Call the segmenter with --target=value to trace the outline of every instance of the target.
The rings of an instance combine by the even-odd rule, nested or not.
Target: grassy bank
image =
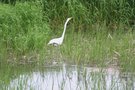
[[[15,57],[11,55],[10,57],[9,54],[11,53],[12,54],[16,54],[14,55],[16,56],[23,55],[26,53],[30,52],[34,50],[38,50],[43,48],[46,41],[48,37],[49,31],[50,30],[49,27],[48,23],[44,20],[44,23],[42,20],[42,11],[41,7],[38,7],[36,6],[32,3],[17,3],[15,7],[10,5],[2,4],[0,6],[0,40],[1,52],[1,57],[6,59],[8,58],[6,57],[12,58],[13,57]],[[4,54],[5,52],[4,57],[3,56],[3,52]],[[5,55],[8,55],[6,56]]]
[[[135,68],[134,63],[135,65],[135,35],[133,26],[130,23],[131,20],[133,25],[134,7],[128,4],[131,2],[122,0],[116,3],[117,0],[113,2],[109,1],[102,1],[98,2],[94,1],[88,2],[87,0],[83,3],[81,0],[77,1],[60,1],[58,0],[54,2],[50,0],[45,2],[38,1],[34,2],[16,2],[15,6],[0,3],[0,57],[1,61],[0,63],[7,62],[14,65],[23,64],[31,64],[35,63],[39,65],[51,65],[54,61],[59,62],[64,61],[68,63],[77,64],[87,65],[92,66],[119,66],[127,70],[132,70]],[[46,46],[49,40],[55,37],[61,36],[63,29],[63,25],[66,19],[72,15],[73,19],[70,23],[67,28],[65,39],[63,45],[58,47]]]
[[[83,33],[81,32],[75,33],[77,32],[71,33],[67,33],[63,45],[57,48],[58,47],[53,47],[49,46],[48,49],[49,50],[47,53],[48,59],[46,60],[54,60],[64,61],[68,63],[74,64],[78,64],[92,66],[101,66],[106,67],[110,66],[115,67],[120,66],[120,68],[130,71],[134,70],[135,58],[135,49],[134,51],[135,45],[135,40],[134,42],[135,35],[129,27],[128,32],[121,32],[123,27],[120,27],[113,33],[107,31],[109,28],[104,25],[95,24],[97,25],[90,28],[96,31],[87,32]],[[70,30],[69,28],[68,32]]]

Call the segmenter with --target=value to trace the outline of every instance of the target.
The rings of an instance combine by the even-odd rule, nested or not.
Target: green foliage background
[[[12,5],[12,1],[8,2],[1,2],[0,5],[0,59],[3,60],[11,59],[11,61],[16,59],[20,60],[21,59],[16,57],[20,57],[26,59],[27,54],[32,53],[34,53],[34,56],[38,56],[38,54],[45,57],[58,56],[57,54],[72,58],[74,60],[76,60],[76,63],[81,62],[87,63],[91,60],[93,63],[108,59],[112,60],[115,51],[121,54],[119,57],[120,60],[125,60],[129,58],[134,66],[134,39],[135,9],[135,0],[17,0]],[[69,33],[64,37],[67,37],[65,44],[60,48],[62,53],[57,53],[57,50],[53,48],[49,47],[50,50],[48,50],[47,42],[53,37],[58,36],[62,33],[64,21],[69,17],[74,17],[70,24],[67,31],[65,32]],[[111,33],[113,40],[107,39],[109,33],[110,35]],[[128,55],[130,53],[131,57],[124,57],[124,55]],[[131,50],[130,52],[126,52],[126,50]],[[50,51],[54,52],[52,51],[56,52],[52,54]],[[43,60],[45,58],[39,58]],[[32,55],[30,54],[30,58]],[[90,52],[86,51],[89,50]]]

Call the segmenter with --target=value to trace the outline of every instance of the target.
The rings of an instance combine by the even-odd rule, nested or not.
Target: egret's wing
[[[58,44],[59,46],[60,42],[60,38],[56,38],[51,40],[50,40],[48,44],[48,45],[53,44]]]

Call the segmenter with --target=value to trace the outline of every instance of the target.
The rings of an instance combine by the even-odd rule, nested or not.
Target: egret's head
[[[69,19],[68,17],[64,25],[64,29],[65,29],[67,24],[72,18],[71,16]]]
[[[68,21],[72,19],[72,17],[71,17],[67,19],[69,20]]]

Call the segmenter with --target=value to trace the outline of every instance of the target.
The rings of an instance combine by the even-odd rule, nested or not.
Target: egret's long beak
[[[70,20],[74,17],[70,17],[69,20]]]

